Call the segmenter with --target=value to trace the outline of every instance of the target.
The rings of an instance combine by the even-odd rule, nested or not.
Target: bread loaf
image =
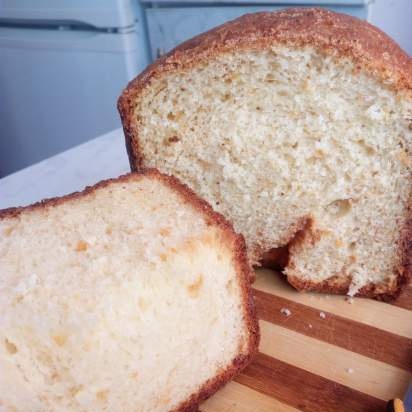
[[[176,175],[234,223],[235,229],[245,235],[251,264],[259,264],[266,251],[287,246],[290,257],[284,271],[290,283],[298,289],[324,291],[389,299],[397,295],[411,271],[411,147],[412,119],[411,106],[412,60],[388,37],[378,29],[356,18],[321,9],[296,8],[278,12],[247,15],[216,28],[183,44],[160,59],[128,85],[117,104],[122,118],[132,168],[157,167],[166,173]]]
[[[0,410],[10,412],[137,411],[141,412],[194,411],[198,403],[210,395],[247,364],[257,345],[258,333],[250,292],[249,269],[244,241],[223,218],[176,180],[152,170],[103,182],[80,193],[50,200],[28,207],[1,211],[0,219]]]

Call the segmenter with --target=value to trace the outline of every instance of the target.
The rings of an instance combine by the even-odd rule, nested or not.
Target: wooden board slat
[[[201,412],[277,412],[320,412],[385,412],[387,399],[402,397],[412,376],[412,285],[394,305],[356,297],[352,305],[343,297],[298,292],[284,282],[281,276],[269,270],[258,270],[254,290],[261,329],[260,352],[252,363],[238,377],[201,406]]]
[[[385,402],[322,377],[293,366],[263,354],[259,354],[253,363],[237,378],[237,382],[280,400],[302,411],[309,412],[383,412],[385,408]]]
[[[281,297],[274,299],[272,295],[256,289],[255,294],[258,313],[261,319],[287,328],[331,344],[409,371],[412,371],[412,340],[389,332],[336,315],[324,311],[325,319],[321,318],[319,310]],[[285,316],[281,311],[287,308],[290,312],[290,316]]]
[[[280,400],[292,406],[301,411],[310,412],[342,412],[346,411],[378,412],[384,411],[385,402],[317,375],[295,367],[264,354],[259,354],[251,365],[237,378],[237,382]]]
[[[275,398],[261,393],[237,382],[231,382],[213,397],[205,402],[201,407],[201,412],[275,412],[298,412],[298,410],[288,405],[281,402]]]
[[[412,374],[387,364],[315,339],[268,322],[260,321],[262,336],[260,347],[261,352],[276,359],[281,360],[289,364],[311,372],[330,380],[352,388],[361,392],[384,400],[396,397],[402,397],[408,386],[409,382],[412,378]]]
[[[352,305],[344,296],[313,293],[307,293],[297,292],[293,287],[289,285],[282,279],[282,275],[277,274],[270,270],[262,269],[257,272],[257,279],[253,286],[256,289],[300,303],[317,309],[320,311],[325,311],[362,323],[408,338],[412,338],[412,330],[411,311],[404,308],[370,299],[360,298],[354,298]]]

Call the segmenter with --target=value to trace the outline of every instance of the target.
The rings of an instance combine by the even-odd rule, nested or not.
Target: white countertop
[[[16,206],[28,205],[43,199],[62,195],[81,190],[86,186],[96,183],[100,180],[118,176],[130,171],[124,140],[124,135],[120,128],[104,135],[17,172],[0,179],[0,209]]]

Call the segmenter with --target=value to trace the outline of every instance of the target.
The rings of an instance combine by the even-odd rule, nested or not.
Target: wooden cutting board
[[[412,286],[393,304],[389,304],[356,297],[351,305],[344,297],[297,292],[283,281],[280,275],[269,270],[258,270],[254,288],[261,330],[261,340],[259,353],[252,364],[239,376],[200,407],[201,412],[289,412],[293,411],[334,412],[376,412],[385,411],[386,401],[391,398],[402,397],[412,379]]]

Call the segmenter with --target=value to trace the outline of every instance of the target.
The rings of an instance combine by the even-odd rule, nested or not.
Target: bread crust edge
[[[254,299],[252,294],[251,281],[254,275],[248,261],[245,242],[243,236],[235,232],[232,225],[220,214],[214,211],[208,203],[199,197],[189,188],[181,182],[177,178],[160,173],[157,169],[146,169],[135,173],[129,173],[115,178],[104,180],[92,186],[88,186],[82,191],[76,192],[60,197],[51,198],[26,206],[9,208],[0,210],[0,220],[18,217],[21,213],[34,211],[57,206],[72,200],[80,199],[92,193],[113,183],[120,183],[149,176],[162,182],[178,194],[184,202],[190,205],[204,217],[207,224],[219,227],[231,246],[236,273],[241,290],[243,309],[243,314],[248,331],[246,352],[235,357],[230,365],[213,378],[203,384],[197,392],[170,412],[186,412],[197,411],[198,405],[212,395],[249,364],[257,350],[260,338],[259,328],[257,319]]]

